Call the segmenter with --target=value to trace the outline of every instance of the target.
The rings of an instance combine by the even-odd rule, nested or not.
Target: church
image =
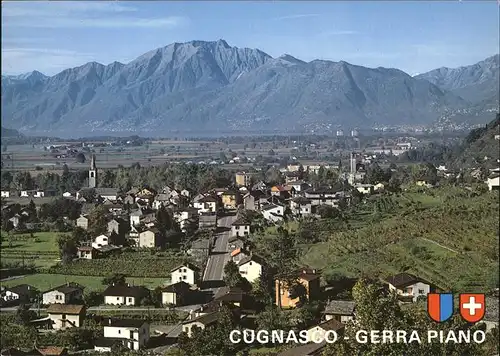
[[[96,155],[92,153],[90,164],[90,168],[88,172],[88,187],[81,190],[90,189],[95,189],[96,195],[106,200],[112,201],[116,201],[118,197],[118,189],[114,188],[102,187],[98,187],[98,172],[96,162]],[[77,193],[77,200],[81,194]]]

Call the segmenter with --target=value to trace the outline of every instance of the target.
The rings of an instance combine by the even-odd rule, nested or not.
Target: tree
[[[86,230],[78,226],[77,226],[73,229],[72,234],[72,238],[73,238],[75,242],[80,243],[88,240],[89,239],[89,235]]]
[[[72,261],[76,257],[77,251],[77,244],[73,237],[65,234],[60,234],[57,239],[57,243],[59,248],[60,257],[63,264],[66,264]]]
[[[75,157],[75,161],[78,163],[85,163],[86,159],[85,155],[81,152],[80,152],[78,153],[77,153]]]
[[[446,332],[450,330],[456,330],[474,329],[478,326],[470,326],[458,315],[443,323],[436,323],[430,320],[425,310],[415,307],[402,310],[395,294],[386,292],[381,285],[371,283],[361,278],[353,288],[352,293],[356,306],[356,323],[351,322],[346,325],[346,338],[340,338],[336,343],[327,345],[323,355],[339,355],[343,356],[354,355],[449,355],[457,356],[462,355],[485,355],[477,344],[431,343],[424,342],[420,344],[415,342],[409,343],[356,343],[355,333],[360,330],[389,330],[393,331],[400,330],[417,330],[422,336],[429,330],[442,330]]]
[[[107,220],[106,218],[107,212],[105,207],[101,205],[93,209],[93,210],[89,215],[89,224],[88,231],[91,237],[95,237],[107,233]]]
[[[85,293],[83,298],[84,302],[87,307],[96,306],[97,306],[103,303],[103,297],[101,293],[96,291],[91,291],[87,293]]]
[[[277,295],[281,296],[281,288],[284,287],[291,288],[295,283],[297,279],[296,270],[297,267],[298,251],[295,245],[295,239],[288,231],[282,227],[278,227],[277,232],[278,234],[275,238],[267,239],[263,251],[270,251],[267,255],[269,264],[276,273],[276,277],[281,281],[277,285],[278,290]],[[281,298],[278,298],[279,307],[281,308]]]
[[[220,309],[217,323],[215,327],[207,328],[202,330],[197,327],[193,327],[191,338],[187,337],[186,333],[181,333],[178,341],[180,349],[187,355],[193,356],[216,355],[231,356],[236,354],[236,346],[230,340],[228,336],[235,327],[232,312],[225,306]]]
[[[126,276],[123,274],[117,273],[111,276],[107,277],[106,277],[102,279],[102,284],[107,286],[118,285],[126,285]]]
[[[81,196],[88,202],[93,202],[96,200],[97,196],[96,190],[93,188],[90,188],[86,189],[82,189],[80,192]]]
[[[24,325],[28,325],[30,321],[36,318],[36,314],[35,312],[30,310],[30,306],[25,304],[20,304],[16,311],[16,320],[19,324]]]
[[[236,263],[231,260],[229,260],[224,267],[224,281],[228,287],[235,287],[241,284],[241,280],[242,278],[239,272],[238,265],[237,267]]]
[[[367,182],[370,184],[377,184],[382,182],[386,182],[389,179],[383,169],[376,163],[374,163],[368,167],[366,178]]]
[[[156,213],[157,226],[161,233],[165,235],[165,233],[173,228],[173,221],[172,217],[167,209],[161,204]]]

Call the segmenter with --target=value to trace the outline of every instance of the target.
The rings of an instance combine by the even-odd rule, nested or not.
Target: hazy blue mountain
[[[472,65],[455,68],[448,68],[444,67],[425,73],[418,75],[417,78],[428,80],[442,89],[450,91],[475,104],[489,100],[494,100],[498,105],[499,79],[499,56],[498,54]]]
[[[33,73],[25,77],[2,76],[2,119],[5,126],[29,132],[57,131],[74,133],[98,131],[150,131],[157,132],[182,131],[275,130],[288,131],[314,127],[374,125],[381,124],[424,124],[432,122],[445,113],[467,108],[471,105],[467,100],[418,76],[412,77],[397,69],[360,67],[348,63],[316,60],[307,63],[287,54],[274,58],[257,49],[231,47],[223,40],[213,42],[197,41],[172,44],[146,53],[126,65],[118,62],[107,65],[92,62],[79,67],[67,69],[51,77]]]
[[[1,129],[1,137],[18,137],[22,136],[17,130],[13,129],[9,129],[2,126]]]

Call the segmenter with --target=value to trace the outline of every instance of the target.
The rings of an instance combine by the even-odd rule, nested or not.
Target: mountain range
[[[319,60],[304,62],[288,54],[275,58],[257,49],[231,47],[223,39],[214,42],[198,41],[172,44],[146,53],[127,64],[116,62],[107,65],[91,62],[79,67],[67,69],[53,76],[48,76],[36,71],[18,76],[2,76],[2,122],[4,126],[28,133],[67,133],[78,134],[114,132],[202,132],[207,133],[269,131],[289,132],[322,131],[339,127],[371,127],[385,125],[427,125],[441,118],[468,112],[474,108],[480,112],[498,106],[498,54],[474,65],[455,69],[441,68],[413,77],[400,70],[391,68],[367,68],[342,61],[338,62]]]

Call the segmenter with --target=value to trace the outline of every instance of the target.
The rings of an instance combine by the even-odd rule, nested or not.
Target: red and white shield
[[[485,312],[485,294],[460,294],[460,313],[463,319],[471,323],[475,323],[479,321],[484,318]]]

